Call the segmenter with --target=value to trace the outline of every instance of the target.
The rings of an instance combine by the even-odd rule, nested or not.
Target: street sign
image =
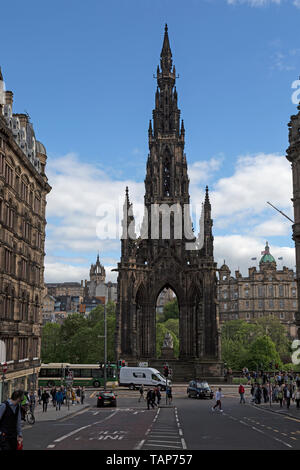
[[[139,362],[138,365],[138,367],[148,367],[148,362]]]

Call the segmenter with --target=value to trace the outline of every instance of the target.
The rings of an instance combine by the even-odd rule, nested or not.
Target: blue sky
[[[95,260],[98,250],[108,273],[118,263],[120,242],[116,239],[101,240],[96,236],[97,206],[122,197],[127,183],[134,202],[142,201],[146,162],[148,152],[147,131],[153,108],[156,83],[154,77],[163,41],[164,23],[168,23],[173,60],[180,77],[177,81],[178,100],[186,130],[186,151],[191,182],[191,197],[194,204],[201,203],[205,186],[209,184],[213,208],[216,261],[220,264],[225,258],[232,271],[240,267],[245,273],[251,257],[259,256],[267,239],[275,257],[283,256],[285,265],[294,266],[294,249],[289,222],[266,205],[268,199],[292,217],[292,187],[290,166],[284,156],[288,143],[288,122],[291,114],[297,113],[296,105],[292,103],[292,84],[300,75],[300,41],[299,36],[300,2],[291,0],[189,0],[185,2],[174,0],[85,1],[69,0],[46,2],[16,0],[13,4],[6,3],[1,6],[1,32],[0,61],[7,89],[14,91],[14,112],[28,111],[33,122],[37,138],[43,142],[48,152],[48,177],[53,189],[48,198],[46,261],[45,281],[79,280],[87,278],[89,265]]]

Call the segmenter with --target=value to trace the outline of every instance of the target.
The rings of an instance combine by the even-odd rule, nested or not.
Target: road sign
[[[148,362],[139,362],[138,365],[138,367],[148,367]]]

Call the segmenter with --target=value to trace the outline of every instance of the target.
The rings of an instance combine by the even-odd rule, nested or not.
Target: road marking
[[[167,443],[171,443],[176,444],[181,442],[181,440],[175,440],[169,441],[165,440],[165,441],[153,439],[149,440],[149,442],[154,442]]]
[[[54,445],[48,445],[47,448],[54,448],[56,446]]]
[[[164,448],[163,447],[169,448],[180,449],[183,447],[173,446],[167,445],[169,446],[165,446],[158,444],[147,444],[146,442],[145,446],[151,446]]]

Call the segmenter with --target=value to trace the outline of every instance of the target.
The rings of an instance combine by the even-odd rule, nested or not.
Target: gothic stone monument
[[[184,152],[185,132],[183,120],[180,125],[180,111],[177,106],[176,75],[175,66],[172,67],[172,55],[166,26],[161,54],[160,65],[157,69],[157,88],[153,113],[153,127],[150,119],[149,132],[149,152],[146,172],[144,205],[145,211],[140,236],[135,234],[135,219],[127,187],[123,212],[121,250],[121,259],[118,265],[118,292],[116,334],[116,356],[127,361],[129,365],[137,365],[139,361],[146,361],[152,366],[162,369],[163,359],[158,360],[156,354],[156,301],[163,288],[171,288],[177,296],[180,311],[179,326],[180,335],[179,358],[169,362],[175,380],[188,380],[194,377],[223,377],[223,365],[220,354],[220,334],[217,307],[217,281],[216,274],[217,266],[214,261],[211,208],[207,186],[200,222],[200,234],[196,237],[193,232],[189,206],[190,200],[186,156]]]

